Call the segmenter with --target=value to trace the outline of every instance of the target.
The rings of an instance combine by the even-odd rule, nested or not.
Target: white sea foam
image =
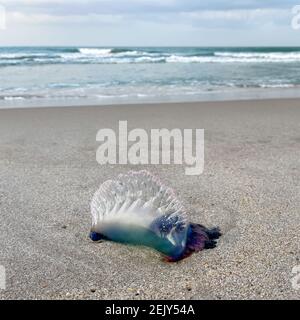
[[[212,58],[210,57],[191,56],[185,56],[171,55],[171,56],[166,58],[166,62],[173,63],[194,63],[212,62]]]
[[[110,56],[112,53],[112,49],[105,49],[87,48],[81,48],[80,47],[79,52],[85,55],[100,56]]]
[[[224,60],[227,59],[238,62],[244,62],[242,61],[249,62],[295,62],[300,61],[300,52],[272,52],[268,53],[256,52],[236,52],[238,53],[230,52],[215,52],[215,57],[223,58]]]

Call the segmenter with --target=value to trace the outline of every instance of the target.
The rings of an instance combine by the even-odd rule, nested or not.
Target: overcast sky
[[[291,26],[291,21],[293,16],[292,9],[295,5],[300,4],[300,0],[268,0],[262,1],[252,0],[109,0],[0,0],[0,4],[6,9],[6,30],[0,30],[0,45],[37,45],[134,46],[222,46],[289,45],[300,46],[300,30],[294,30]]]

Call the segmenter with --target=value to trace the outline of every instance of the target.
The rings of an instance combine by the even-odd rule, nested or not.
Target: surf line
[[[151,129],[149,133],[144,129],[138,127],[128,132],[128,125],[127,121],[119,121],[118,134],[115,130],[107,128],[99,130],[96,136],[96,141],[101,143],[97,150],[96,157],[97,162],[102,165],[109,164],[119,164],[124,165],[128,164],[137,165],[148,165],[146,164],[156,165],[185,164],[185,175],[199,175],[203,173],[204,165],[204,129],[181,129],[177,128],[170,130],[165,128],[159,129]]]

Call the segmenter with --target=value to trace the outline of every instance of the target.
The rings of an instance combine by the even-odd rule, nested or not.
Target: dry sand
[[[0,299],[148,299],[152,298],[199,299],[300,299],[300,291],[292,288],[292,268],[300,263],[300,169],[300,100],[277,100],[119,106],[0,110],[0,265],[5,265],[7,276],[7,289],[0,291]],[[122,172],[145,168],[158,175],[166,182],[177,190],[178,195],[190,209],[190,220],[212,226],[219,225],[224,233],[216,249],[204,251],[178,263],[170,264],[162,262],[159,254],[145,248],[139,248],[110,243],[92,243],[88,237],[90,222],[89,204],[92,196],[101,182]],[[163,166],[101,166],[94,160],[98,144],[95,139],[98,129],[108,127],[117,128],[119,120],[129,120],[129,128],[205,128],[205,172],[199,176],[185,176],[183,167],[177,165]]]

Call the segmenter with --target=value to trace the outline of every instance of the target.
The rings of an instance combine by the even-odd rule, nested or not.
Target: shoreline
[[[0,109],[0,209],[1,213],[0,236],[0,265],[5,266],[7,275],[6,290],[0,290],[0,299],[220,299],[300,299],[300,291],[292,288],[293,268],[300,264],[299,205],[300,174],[298,169],[300,156],[300,99],[271,99],[263,100],[105,106],[45,108]],[[92,243],[88,236],[91,224],[90,201],[101,183],[127,171],[146,169],[157,175],[168,185],[174,189],[187,208],[189,221],[203,224],[209,227],[220,226],[223,234],[216,249],[203,251],[175,264],[167,264],[161,261],[161,256],[152,250],[106,242],[102,243]],[[96,134],[100,128],[117,129],[119,120],[128,120],[128,128],[155,128],[205,128],[205,161],[203,174],[198,176],[185,176],[184,165],[99,165],[96,161]]]
[[[203,104],[212,105],[228,104],[232,103],[235,104],[240,103],[243,105],[249,103],[256,103],[267,102],[265,103],[274,102],[286,102],[284,101],[296,102],[300,101],[300,97],[292,97],[284,98],[286,97],[273,98],[269,98],[264,98],[237,99],[227,100],[219,100],[197,101],[187,101],[165,102],[139,102],[133,103],[129,102],[125,103],[99,104],[90,104],[82,105],[84,104],[73,105],[75,104],[65,105],[62,104],[58,105],[32,106],[0,107],[0,111],[27,110],[47,110],[56,109],[54,110],[63,109],[85,109],[89,108],[94,109],[102,108],[104,109],[111,108],[134,107],[138,106],[141,107],[145,106],[145,107],[176,106],[182,105],[187,106],[205,105]]]
[[[215,92],[206,92],[200,95],[191,96],[187,99],[188,95],[176,96],[176,98],[165,97],[149,98],[129,98],[119,99],[114,97],[103,100],[88,98],[64,100],[63,99],[57,100],[44,99],[28,100],[16,99],[8,100],[4,103],[3,99],[0,104],[0,110],[40,108],[51,108],[78,107],[82,106],[97,107],[138,105],[177,104],[189,104],[217,102],[248,101],[258,101],[292,99],[300,99],[300,92],[299,87],[287,88],[261,88],[233,89],[225,91]],[[204,97],[210,95],[212,96],[209,99]]]

